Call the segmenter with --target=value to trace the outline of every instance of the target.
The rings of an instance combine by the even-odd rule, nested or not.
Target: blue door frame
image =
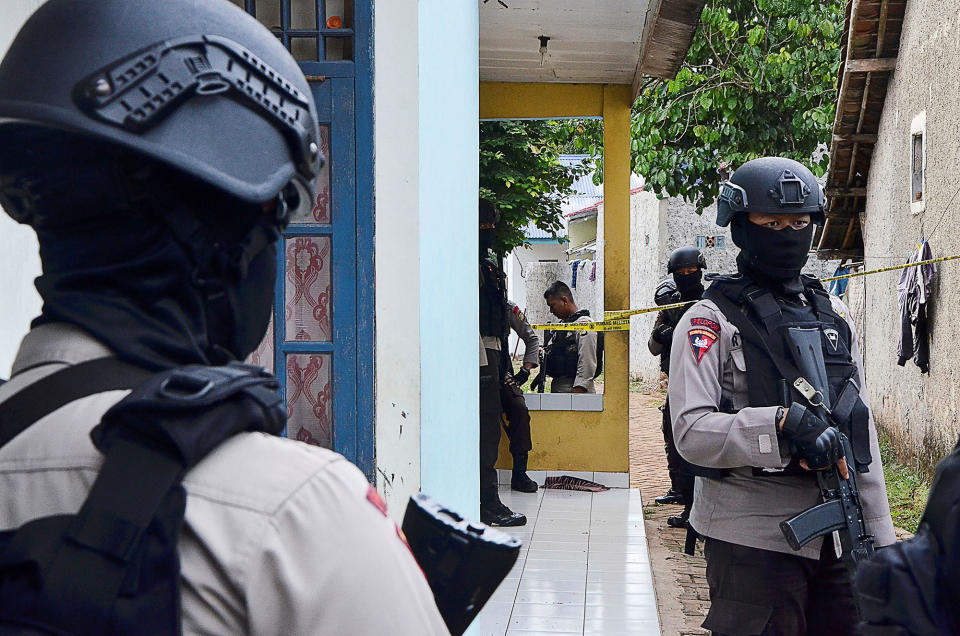
[[[285,399],[287,395],[287,355],[313,353],[332,355],[333,449],[358,466],[372,482],[374,478],[374,284],[373,109],[372,0],[353,0],[353,28],[290,29],[290,0],[281,0],[281,27],[273,30],[288,49],[298,37],[317,42],[317,61],[303,61],[299,63],[311,86],[321,124],[330,125],[330,156],[331,222],[289,225],[278,251],[278,273],[274,319],[275,366]],[[285,317],[286,240],[297,237],[330,237],[332,248],[332,342],[286,342]],[[325,61],[326,38],[352,39],[353,60]],[[326,25],[323,0],[316,0],[317,26]],[[244,0],[246,12],[256,15],[254,0]]]

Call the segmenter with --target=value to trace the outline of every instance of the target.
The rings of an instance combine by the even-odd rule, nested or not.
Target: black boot
[[[655,498],[654,502],[661,505],[672,504],[685,505],[686,501],[684,494],[672,488],[669,489],[665,495]]]
[[[686,528],[688,525],[688,521],[690,513],[691,505],[687,504],[679,516],[672,516],[667,518],[667,526],[674,528]]]
[[[512,490],[528,493],[535,493],[538,489],[538,484],[530,478],[526,473],[527,469],[528,455],[524,453],[514,456],[511,484]]]
[[[525,516],[512,511],[498,500],[494,500],[486,503],[481,503],[480,513],[482,522],[491,526],[498,526],[509,527],[522,526],[526,524],[527,520]]]

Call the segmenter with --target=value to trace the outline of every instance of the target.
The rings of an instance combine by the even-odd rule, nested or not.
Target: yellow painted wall
[[[604,221],[605,251],[604,284],[605,310],[627,309],[629,298],[629,239],[630,111],[632,100],[629,86],[610,85],[480,83],[480,118],[519,118],[604,117]],[[604,407],[603,412],[531,411],[533,444],[528,466],[529,470],[570,470],[627,472],[629,468],[628,445],[628,332],[608,332],[605,336],[605,378]],[[499,467],[508,469],[512,464],[505,434],[501,439]]]

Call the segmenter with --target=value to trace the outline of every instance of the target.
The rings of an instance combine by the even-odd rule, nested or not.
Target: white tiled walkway
[[[628,634],[645,636],[660,634],[639,491],[632,489],[614,489],[601,493],[591,493],[541,489],[535,494],[517,493],[502,485],[500,495],[505,505],[529,517],[526,527],[506,529],[524,542],[517,564],[471,626],[469,636],[491,636],[545,634],[573,634],[613,636]]]

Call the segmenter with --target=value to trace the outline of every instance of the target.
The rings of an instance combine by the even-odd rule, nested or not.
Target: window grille
[[[255,17],[275,34],[298,61],[353,61],[354,11],[354,0],[230,0]]]

